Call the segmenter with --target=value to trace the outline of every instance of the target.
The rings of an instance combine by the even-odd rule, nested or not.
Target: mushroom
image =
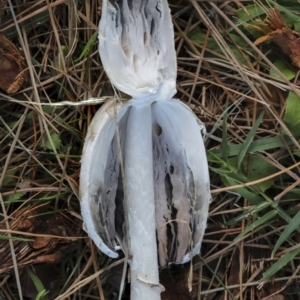
[[[210,196],[209,174],[205,150],[201,133],[204,126],[186,105],[172,98],[176,91],[176,56],[174,48],[173,28],[167,0],[128,0],[114,1],[104,0],[99,35],[99,51],[103,65],[113,85],[133,98],[125,104],[112,100],[103,105],[94,117],[87,134],[83,151],[80,181],[81,208],[85,229],[101,251],[112,258],[117,258],[120,247],[129,257],[131,280],[131,300],[160,300],[160,292],[164,289],[159,283],[159,267],[165,267],[171,263],[185,263],[199,253],[207,221]]]

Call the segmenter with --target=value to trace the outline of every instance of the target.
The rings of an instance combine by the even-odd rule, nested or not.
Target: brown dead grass
[[[8,249],[12,258],[9,270],[0,265],[0,299],[19,299],[33,290],[22,283],[26,277],[21,269],[20,256],[18,245],[22,244],[33,257],[36,253],[33,245],[40,233],[38,226],[31,228],[14,227],[18,210],[33,217],[39,215],[31,207],[43,204],[46,208],[45,213],[63,218],[69,227],[67,235],[43,232],[42,237],[50,239],[54,249],[63,255],[54,263],[61,276],[57,292],[61,294],[55,299],[112,299],[112,290],[117,289],[120,281],[123,260],[113,261],[101,254],[83,232],[78,200],[78,187],[81,151],[87,127],[99,105],[71,105],[90,98],[100,98],[114,94],[101,65],[96,42],[82,58],[78,59],[85,46],[97,29],[101,10],[100,1],[79,1],[77,8],[74,1],[59,0],[52,2],[43,0],[33,1],[13,1],[13,12],[6,0],[0,3],[0,33],[4,34],[22,50],[28,67],[28,83],[17,93],[10,96],[0,92],[1,122],[0,141],[1,153],[0,164],[1,236],[29,238],[29,241],[1,241],[0,250]],[[282,119],[287,91],[293,91],[300,96],[297,78],[294,82],[288,81],[272,63],[268,57],[266,49],[259,48],[236,26],[235,11],[247,4],[243,1],[222,2],[192,1],[170,1],[175,29],[176,50],[178,57],[178,98],[187,103],[207,126],[206,147],[210,150],[221,148],[224,116],[227,102],[230,109],[226,125],[229,143],[242,145],[261,111],[265,109],[266,113],[254,139],[260,140],[281,135],[281,128],[289,131]],[[253,206],[248,200],[239,196],[232,187],[224,186],[219,175],[211,171],[212,194],[213,198],[207,230],[203,243],[201,257],[195,259],[193,267],[193,295],[186,290],[189,267],[177,267],[172,276],[164,271],[162,283],[171,289],[173,284],[183,288],[180,292],[168,292],[164,299],[199,299],[237,299],[261,299],[274,294],[273,299],[289,299],[285,284],[291,284],[290,278],[294,280],[292,286],[298,289],[297,257],[288,267],[289,276],[278,275],[258,292],[256,287],[263,273],[280,255],[271,260],[269,242],[278,236],[275,227],[273,231],[265,224],[241,240],[233,242],[234,238],[252,222],[252,216],[225,228],[224,224]],[[292,148],[300,150],[297,140],[289,133],[292,143],[290,147],[257,153],[289,177],[289,184],[297,186],[299,178],[298,159],[291,152]],[[224,31],[230,28],[242,38],[250,51],[246,57],[244,48],[238,44],[230,47]],[[196,27],[201,27],[207,37],[200,43],[194,43],[188,34]],[[273,80],[266,72],[271,67],[281,75],[281,80]],[[222,52],[209,48],[208,38],[212,37]],[[66,238],[70,238],[70,251],[64,252],[56,246],[63,240],[64,248],[69,246]],[[68,100],[70,105],[58,106],[50,105]],[[286,223],[278,221],[275,225],[282,231]],[[246,58],[242,63],[233,48]],[[274,189],[270,194],[275,198],[279,191]],[[296,294],[291,294],[293,299],[300,299]],[[282,247],[280,253],[290,250]],[[129,299],[127,290],[123,299]],[[49,270],[45,264],[45,273]],[[295,164],[295,168],[287,168]]]

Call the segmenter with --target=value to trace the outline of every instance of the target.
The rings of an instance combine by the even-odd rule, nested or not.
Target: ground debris
[[[64,255],[74,248],[75,244],[69,237],[75,235],[69,221],[59,213],[44,213],[48,210],[43,206],[35,206],[27,206],[21,209],[14,211],[9,217],[9,224],[13,237],[12,236],[16,259],[19,268],[25,267],[37,263],[58,263]],[[8,239],[2,239],[0,242],[0,273],[8,272],[13,269],[13,264],[10,246]],[[3,231],[5,227],[5,221],[0,222],[0,227]],[[19,240],[25,237],[28,241]],[[21,235],[22,231],[27,235]],[[16,231],[21,233],[19,234],[15,234]],[[28,233],[32,233],[34,235],[28,235]]]
[[[277,8],[273,8],[268,14],[264,22],[266,26],[267,34],[257,39],[254,43],[255,45],[259,45],[263,43],[268,41],[272,41],[276,43],[280,48],[285,55],[289,56],[292,62],[296,67],[300,68],[300,42],[297,37],[294,33],[292,29],[286,24]]]
[[[241,284],[240,280],[242,277],[243,283],[255,281],[259,281],[265,271],[271,267],[272,263],[264,259],[270,257],[270,251],[265,248],[259,246],[264,244],[262,240],[257,244],[257,248],[247,248],[241,251],[240,247],[236,247],[231,260],[231,264],[229,269],[227,285],[229,286],[233,285],[237,285]],[[282,290],[281,283],[273,280],[265,283],[259,290],[256,286],[243,287],[241,291],[238,287],[230,292],[238,298],[238,296],[243,295],[243,299],[264,300],[285,300],[286,298]],[[228,294],[224,294],[221,299],[227,299]],[[244,263],[242,267],[240,266],[241,256]]]
[[[189,293],[188,284],[188,276],[189,272],[190,264],[186,264],[182,266],[173,266],[168,269],[163,271],[160,275],[160,283],[164,286],[166,290],[161,295],[161,300],[192,300],[197,299],[197,285],[193,285],[193,291]]]

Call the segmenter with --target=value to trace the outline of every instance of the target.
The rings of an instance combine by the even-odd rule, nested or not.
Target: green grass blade
[[[260,280],[262,281],[266,281],[269,279],[276,273],[280,270],[296,256],[300,253],[300,248],[299,248],[292,251],[288,252],[284,255],[275,263],[264,273],[263,274],[263,278]]]
[[[235,192],[239,194],[244,198],[252,205],[258,205],[264,202],[265,200],[260,196],[256,194],[255,194],[254,190],[253,192],[248,190],[245,188],[237,188],[239,189],[235,189]]]
[[[286,147],[286,145],[292,145],[293,143],[289,138],[285,137],[285,142],[283,141],[283,137],[277,136],[269,138],[268,138],[252,142],[248,149],[247,153],[251,152],[264,151],[270,150],[272,149]],[[237,156],[238,154],[241,150],[243,146],[243,144],[234,144],[232,145],[227,145],[228,149],[229,153],[228,152],[229,157]],[[216,157],[222,157],[223,150],[222,149],[214,149],[209,152],[213,153]]]
[[[286,227],[280,236],[275,245],[271,255],[272,259],[274,256],[274,255],[283,242],[287,240],[292,233],[300,226],[300,210],[292,219],[288,225]]]
[[[252,190],[250,191],[246,188],[241,188],[235,189],[235,192],[239,194],[244,198],[248,200],[250,204],[254,205],[258,205],[266,201],[263,198],[255,193],[255,191],[250,188]],[[222,179],[225,185],[228,186],[235,186],[233,185],[244,183],[240,180],[242,179],[241,177],[243,176],[240,176],[239,180],[236,180],[236,178],[233,178],[235,174],[230,173],[232,174],[228,174],[224,175],[223,173]],[[237,176],[239,175],[238,173]]]
[[[41,281],[31,269],[30,267],[26,267],[26,269],[30,277],[33,282],[33,283],[36,288],[38,293],[37,298],[37,299],[48,300],[48,298],[46,294],[45,293],[46,290],[45,289],[42,282]],[[41,297],[42,294],[42,299]]]
[[[220,155],[216,155],[213,151],[207,150],[206,152],[208,161],[212,163],[214,163],[222,166],[223,167],[227,167],[227,163],[224,161],[223,161],[221,157],[222,157],[222,151],[220,151]],[[217,149],[220,150],[222,149]]]
[[[233,224],[241,221],[246,218],[250,216],[252,216],[256,214],[260,211],[270,206],[270,203],[266,202],[263,202],[251,209],[250,209],[244,213],[234,218],[225,224],[225,226],[229,226]]]
[[[254,230],[260,226],[264,224],[268,223],[268,221],[277,215],[277,211],[273,210],[264,215],[264,216],[259,218],[250,225],[234,239],[235,242],[239,240],[248,233]]]
[[[14,236],[10,236],[0,235],[0,240],[10,240],[24,242],[30,242],[34,241],[33,239],[23,238]]]
[[[262,120],[264,115],[264,111],[263,110],[252,128],[249,133],[238,155],[237,160],[237,169],[240,169],[240,167],[245,156],[256,134],[258,128],[261,123]]]
[[[250,21],[263,15],[265,15],[265,11],[258,5],[256,4],[250,4],[245,7],[243,7],[237,10],[236,13],[237,16],[239,20],[240,21],[247,24]]]
[[[228,152],[229,154],[228,147],[228,141],[227,128],[228,110],[228,100],[226,101],[224,117],[223,121],[222,130],[223,128],[222,137],[222,158],[226,163],[228,159]]]
[[[98,31],[96,31],[91,37],[85,46],[79,57],[74,61],[77,62],[81,61],[84,56],[85,56],[87,52],[88,53],[93,46],[98,34]]]
[[[284,209],[279,206],[278,206],[277,202],[275,202],[265,194],[263,193],[260,194],[266,199],[266,201],[270,202],[273,208],[276,209],[278,216],[280,216],[288,225],[292,220],[292,219],[289,214],[286,213]],[[296,228],[297,232],[299,232],[300,234],[300,227]]]
[[[48,292],[46,290],[42,290],[44,291],[39,292],[35,299],[36,300],[42,300],[46,299],[47,295]]]
[[[300,20],[299,16],[298,16],[290,11],[292,10],[290,9],[288,9],[283,6],[280,5],[276,2],[272,0],[268,0],[271,4],[278,8],[279,11],[282,12],[286,13],[286,15],[287,15],[291,18],[296,22],[299,22]]]

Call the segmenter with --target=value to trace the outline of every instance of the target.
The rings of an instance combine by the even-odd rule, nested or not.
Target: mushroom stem
[[[129,252],[131,279],[131,300],[159,300],[162,287],[159,283],[156,233],[155,208],[153,173],[152,133],[151,105],[144,103],[140,103],[132,105],[127,125],[125,153],[125,171],[126,197],[128,212],[128,231],[130,239],[129,244]]]

